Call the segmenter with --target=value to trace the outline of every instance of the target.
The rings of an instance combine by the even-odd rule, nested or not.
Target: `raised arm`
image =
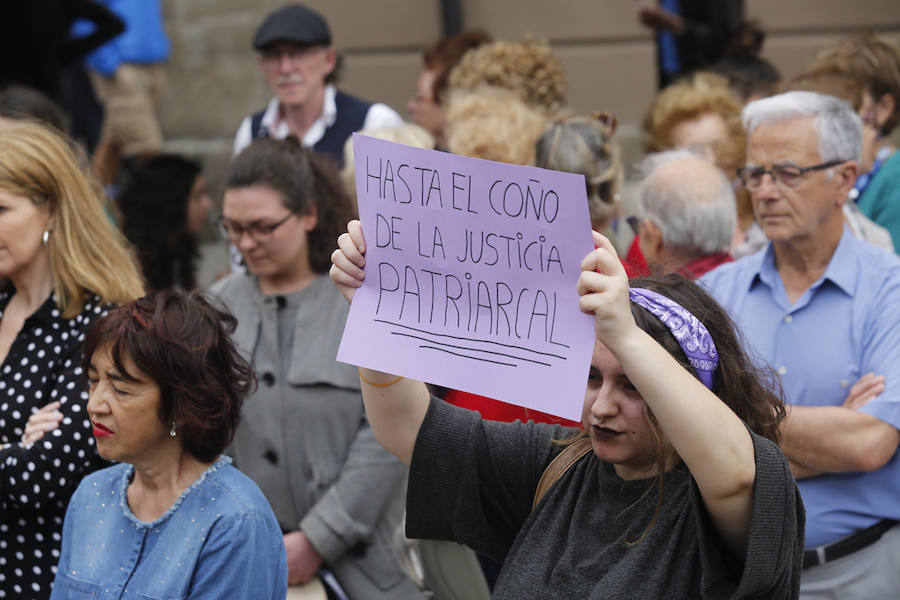
[[[584,259],[578,285],[581,310],[594,315],[597,338],[610,350],[657,420],[667,439],[690,470],[717,530],[736,556],[744,556],[750,524],[756,468],[753,442],[745,426],[732,410],[683,367],[661,346],[635,324],[630,307],[627,278],[613,248],[607,239],[595,233],[596,250]]]
[[[424,383],[369,369],[360,368],[362,394],[369,422],[377,440],[384,448],[396,456],[406,466],[410,465],[414,445],[429,405],[429,394]],[[338,238],[338,248],[333,254],[330,276],[346,299],[351,302],[356,288],[361,286],[365,277],[364,271],[366,246],[360,221],[355,220],[348,223],[348,231]]]

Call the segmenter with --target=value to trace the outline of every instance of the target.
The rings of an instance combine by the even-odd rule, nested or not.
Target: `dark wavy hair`
[[[344,187],[332,162],[309,149],[302,147],[296,137],[290,136],[283,140],[268,138],[256,140],[235,157],[226,179],[225,189],[245,188],[260,185],[267,186],[279,193],[283,205],[294,214],[301,215],[308,214],[314,207],[317,216],[316,227],[308,233],[310,267],[318,274],[326,273],[331,267],[331,255],[336,247],[336,238],[346,229],[346,223],[355,216],[353,204]]]
[[[148,289],[159,290],[174,287],[193,289],[196,284],[196,265],[199,255],[196,237],[187,228],[187,206],[193,184],[202,171],[199,163],[178,155],[162,154],[153,157],[137,166],[116,198],[117,205],[121,215],[121,230],[135,249]]]
[[[134,382],[141,381],[123,365],[126,357],[160,388],[159,418],[167,428],[174,422],[180,439],[188,452],[202,462],[211,462],[230,444],[239,423],[243,398],[255,388],[253,369],[238,351],[231,338],[237,322],[231,314],[215,306],[199,292],[164,289],[112,310],[89,330],[84,339],[83,369],[88,372],[93,355],[99,351],[108,351],[117,370],[125,379]]]
[[[726,310],[700,286],[676,273],[662,276],[635,278],[629,281],[630,287],[642,287],[659,293],[677,302],[697,317],[706,326],[716,346],[720,360],[715,371],[712,392],[718,397],[754,432],[778,444],[780,439],[780,424],[786,415],[780,380],[772,370],[756,366],[746,350],[748,346]],[[638,326],[649,334],[673,356],[687,370],[697,376],[684,352],[670,331],[660,320],[638,305],[632,303],[632,312]],[[647,413],[656,428],[652,414]]]

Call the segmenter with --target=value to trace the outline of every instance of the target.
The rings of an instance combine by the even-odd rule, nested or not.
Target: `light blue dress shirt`
[[[255,483],[232,466],[230,458],[222,457],[189,487],[163,516],[151,523],[139,521],[128,507],[126,491],[133,475],[133,466],[124,463],[98,471],[84,478],[70,501],[64,524],[61,556],[50,600],[93,598],[103,600],[122,599],[171,600],[193,599],[284,600],[287,586],[287,566],[282,534],[269,505]]]
[[[871,372],[885,376],[885,391],[859,410],[900,428],[900,258],[854,237],[845,225],[843,235],[823,276],[791,306],[775,264],[772,246],[736,262],[724,265],[706,275],[699,281],[725,306],[743,331],[760,364],[767,363],[781,375],[786,399],[791,404],[802,406],[841,405],[852,386],[863,374]],[[900,459],[897,452],[885,466],[872,473],[859,472],[822,475],[797,482],[807,511],[806,548],[824,545],[865,528],[884,518],[900,519]]]

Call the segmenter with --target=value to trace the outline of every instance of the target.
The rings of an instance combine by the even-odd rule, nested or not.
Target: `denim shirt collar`
[[[134,468],[131,464],[123,472],[119,485],[120,503],[124,516],[138,528],[151,528],[156,527],[165,522],[177,510],[188,495],[203,483],[209,474],[224,466],[231,464],[232,458],[222,455],[213,464],[208,467],[204,473],[187,488],[181,494],[171,507],[161,516],[153,522],[148,523],[137,518],[133,513],[127,503],[127,489],[132,481],[134,474]]]
[[[813,291],[827,281],[833,284],[850,297],[854,295],[858,279],[858,275],[855,265],[856,261],[853,246],[859,243],[845,223],[842,235],[823,275],[814,283],[810,286],[809,291]],[[765,250],[744,260],[754,260],[758,262],[757,268],[750,271],[751,275],[748,285],[748,291],[758,281],[763,283],[773,290],[781,286],[780,277],[775,264],[774,246],[770,241]]]

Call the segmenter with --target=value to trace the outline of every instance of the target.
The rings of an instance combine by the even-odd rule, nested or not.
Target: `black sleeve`
[[[118,16],[105,6],[93,0],[69,0],[63,4],[67,26],[67,31],[76,20],[85,19],[93,22],[96,27],[92,33],[84,37],[76,39],[67,36],[60,49],[60,60],[64,65],[82,57],[119,35],[125,31],[125,24]]]
[[[743,0],[706,0],[700,4],[704,5],[703,12],[704,18],[693,17],[688,14],[684,16],[684,30],[681,35],[682,42],[690,46],[693,51],[709,60],[720,56],[728,43],[739,31],[743,20]]]
[[[785,600],[798,598],[805,530],[805,512],[797,486],[786,459],[778,447],[768,439],[751,433],[755,447],[756,473],[750,530],[743,568],[728,560],[728,552],[720,541],[705,510],[696,483],[692,487],[696,507],[702,514],[698,517],[700,556],[704,572],[704,598],[730,598]]]
[[[520,423],[502,423],[481,420],[479,413],[450,405],[433,397],[418,436],[412,458],[407,496],[407,535],[412,538],[452,540],[462,543],[495,560],[502,561],[531,510],[533,496],[540,477],[553,455],[561,449],[550,440],[565,438],[566,428]]]
[[[70,496],[84,475],[101,466],[102,462],[96,452],[92,429],[86,408],[88,396],[86,376],[80,365],[81,345],[77,344],[66,356],[62,357],[55,372],[47,374],[49,392],[43,395],[44,403],[59,401],[63,418],[57,429],[47,433],[38,441],[26,447],[14,443],[0,452],[0,495],[3,503],[24,510],[41,510],[44,505]]]

